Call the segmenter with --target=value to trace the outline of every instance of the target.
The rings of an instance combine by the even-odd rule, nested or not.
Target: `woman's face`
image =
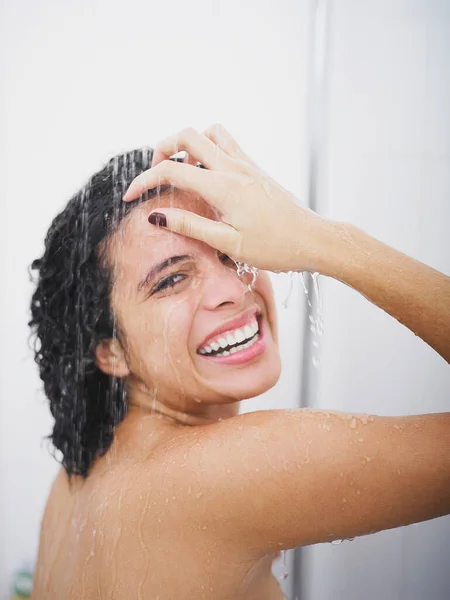
[[[267,273],[260,271],[251,292],[248,287],[253,275],[238,276],[234,262],[206,244],[148,224],[149,211],[160,206],[180,207],[216,221],[212,208],[195,195],[175,190],[132,210],[112,239],[108,250],[113,272],[112,304],[128,369],[129,399],[135,393],[153,395],[170,407],[183,410],[191,402],[210,404],[228,403],[258,395],[272,387],[278,380],[281,368],[277,340],[276,318],[272,288]],[[213,356],[223,350],[219,340],[244,344],[255,332],[258,323],[260,338],[246,349],[239,349],[224,357]]]

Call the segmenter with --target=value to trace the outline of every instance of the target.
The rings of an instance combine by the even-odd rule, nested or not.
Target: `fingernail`
[[[167,227],[167,223],[166,216],[161,213],[155,212],[151,214],[150,214],[148,218],[149,223],[150,223],[157,226],[163,227]]]

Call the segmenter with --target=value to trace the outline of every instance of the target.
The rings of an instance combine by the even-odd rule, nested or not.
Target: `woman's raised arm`
[[[177,496],[197,498],[195,502],[186,503],[184,511],[174,510],[173,519],[180,519],[179,529],[196,536],[200,530],[206,539],[210,533],[212,548],[219,537],[249,554],[262,555],[284,549],[358,536],[435,518],[450,513],[450,413],[397,417],[385,417],[304,409],[260,411],[246,414],[185,432],[186,441],[171,446],[165,459],[170,462],[177,461],[174,451],[183,457],[183,477],[177,479]],[[189,533],[182,523],[190,522]]]
[[[335,278],[352,287],[406,326],[438,352],[446,361],[450,363],[450,278],[386,245],[354,226],[329,220],[298,204],[294,196],[261,171],[245,154],[231,135],[221,125],[213,125],[203,135],[190,128],[161,142],[155,150],[151,169],[141,174],[133,181],[123,200],[134,200],[146,190],[161,184],[168,184],[197,193],[221,213],[221,221],[213,221],[180,209],[157,209],[163,212],[165,220],[152,213],[149,220],[175,232],[201,240],[238,260],[259,268],[274,271],[304,271],[317,272]],[[178,163],[165,159],[182,150],[188,151],[189,163]],[[199,169],[194,166],[197,160],[208,169]]]

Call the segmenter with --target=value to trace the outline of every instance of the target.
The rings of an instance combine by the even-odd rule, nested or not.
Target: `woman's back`
[[[155,599],[192,598],[280,600],[284,597],[277,582],[271,573],[272,555],[253,557],[245,550],[240,539],[220,535],[226,528],[214,529],[204,524],[204,504],[199,507],[199,492],[177,496],[177,489],[184,489],[189,479],[195,480],[195,474],[186,462],[185,449],[190,443],[189,434],[195,428],[181,427],[153,418],[142,418],[138,424],[127,428],[127,422],[118,433],[117,441],[106,455],[97,461],[88,478],[74,477],[70,486],[65,471],[60,472],[53,486],[42,523],[40,547],[33,594],[34,600],[70,600],[102,598],[121,599]]]

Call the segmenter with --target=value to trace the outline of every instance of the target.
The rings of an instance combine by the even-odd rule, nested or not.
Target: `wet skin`
[[[248,288],[252,275],[237,276],[235,263],[204,243],[156,228],[148,223],[149,206],[156,207],[158,200],[134,209],[110,242],[108,253],[114,279],[112,304],[119,328],[120,346],[103,344],[98,350],[98,366],[107,372],[127,379],[129,413],[117,429],[113,445],[105,456],[97,460],[86,480],[75,476],[70,487],[65,472],[61,471],[52,488],[43,520],[33,599],[152,598],[278,600],[284,597],[270,571],[275,552],[255,553],[244,547],[238,531],[231,535],[223,525],[215,528],[205,516],[209,497],[215,488],[214,474],[201,482],[197,476],[202,464],[194,464],[190,450],[202,443],[197,431],[237,416],[240,400],[256,396],[275,385],[280,373],[275,310],[272,288],[267,273],[260,272],[252,289]],[[247,320],[257,315],[264,346],[257,357],[234,366],[197,353],[200,346],[216,328],[242,314]],[[175,191],[169,202],[213,219],[212,210],[195,195]],[[152,267],[173,256],[189,256],[149,278]],[[230,506],[214,517],[226,524]],[[168,196],[158,202],[167,207]]]
[[[96,461],[86,481],[75,477],[71,489],[62,471],[50,494],[42,526],[34,598],[47,600],[105,598],[252,600],[280,600],[282,593],[270,570],[273,557],[279,550],[354,537],[439,517],[450,512],[450,413],[397,416],[360,415],[309,409],[259,411],[238,416],[238,401],[273,387],[279,376],[280,368],[272,294],[267,276],[261,272],[251,294],[228,260],[203,243],[175,236],[148,226],[146,207],[137,208],[108,248],[115,278],[111,301],[117,318],[121,343],[108,341],[97,347],[97,365],[106,372],[127,379],[130,409],[106,455]],[[356,289],[412,329],[448,358],[449,278],[393,250],[352,226],[343,226],[327,252],[332,260],[324,271]],[[245,364],[229,365],[196,353],[210,333],[233,317],[260,313],[262,354]],[[140,284],[155,264],[174,255],[192,255],[187,262],[177,262],[150,284],[148,296]],[[167,275],[174,275],[179,284],[163,291],[155,289]],[[197,198],[179,198],[200,211]],[[292,222],[297,236],[301,228],[301,220]]]

